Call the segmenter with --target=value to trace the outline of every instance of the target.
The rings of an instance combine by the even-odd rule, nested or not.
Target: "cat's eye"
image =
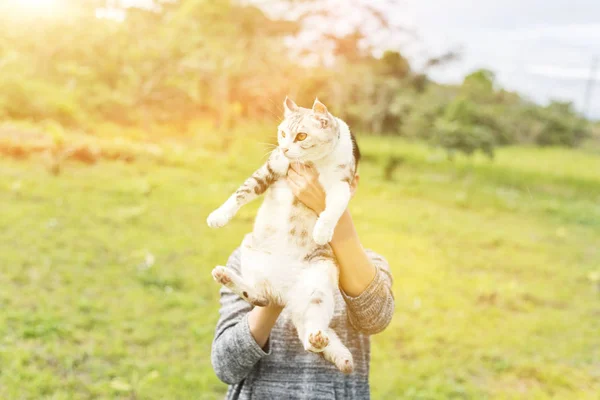
[[[297,142],[298,141],[302,141],[306,139],[307,138],[307,134],[305,133],[298,133],[296,137]]]
[[[281,134],[282,138],[285,138],[286,136],[285,132],[283,131],[281,131]]]

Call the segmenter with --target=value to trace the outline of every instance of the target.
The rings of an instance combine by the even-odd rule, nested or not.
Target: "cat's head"
[[[316,99],[313,105],[312,109],[305,108],[297,106],[292,100],[286,97],[284,104],[284,119],[278,129],[278,143],[287,158],[291,160],[305,162],[318,160],[329,154],[333,150],[337,143],[339,138],[339,127],[337,121],[328,111],[325,105]]]

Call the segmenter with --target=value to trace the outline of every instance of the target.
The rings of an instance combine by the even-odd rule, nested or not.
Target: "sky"
[[[418,63],[425,53],[441,53],[450,49],[461,49],[461,60],[431,72],[433,79],[442,82],[459,82],[465,74],[477,68],[486,67],[496,72],[499,83],[506,88],[519,91],[536,102],[545,103],[551,99],[573,101],[578,111],[584,111],[585,90],[590,78],[594,55],[599,59],[588,115],[600,119],[600,0],[472,0],[404,0],[401,10],[393,11],[393,18],[410,27],[417,33],[418,39],[406,48],[407,55]]]

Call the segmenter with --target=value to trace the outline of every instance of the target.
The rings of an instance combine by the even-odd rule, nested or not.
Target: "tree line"
[[[361,134],[400,135],[424,140],[448,150],[469,153],[480,150],[492,157],[495,146],[522,143],[541,145],[577,146],[589,133],[589,123],[575,112],[571,104],[554,102],[544,108],[498,86],[491,71],[483,70],[473,72],[459,85],[439,85],[428,78],[426,69],[440,66],[456,57],[452,52],[432,57],[419,71],[415,70],[397,48],[377,53],[367,26],[355,25],[350,32],[339,33],[313,28],[336,19],[333,11],[314,1],[276,1],[257,6],[251,3],[228,0],[201,0],[155,1],[151,7],[120,7],[114,0],[66,0],[63,7],[50,15],[26,13],[13,7],[0,10],[0,120],[54,121],[67,129],[91,130],[101,120],[124,126],[150,127],[155,124],[168,124],[183,130],[192,120],[203,119],[213,121],[216,129],[227,129],[246,120],[270,120],[281,116],[281,101],[287,94],[302,104],[309,104],[317,96]],[[365,3],[350,1],[348,6],[359,7],[379,32],[400,35],[403,27],[394,26],[382,11]],[[315,36],[308,44],[299,40],[308,32]],[[400,7],[391,1],[389,7]]]

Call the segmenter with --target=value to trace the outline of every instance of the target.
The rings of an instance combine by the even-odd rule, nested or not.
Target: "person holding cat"
[[[302,343],[304,327],[293,313],[279,301],[271,301],[257,297],[252,299],[239,275],[242,263],[242,249],[237,248],[229,258],[226,267],[217,267],[213,272],[214,279],[223,284],[220,293],[220,316],[213,341],[211,359],[218,378],[229,385],[226,399],[323,399],[370,399],[369,377],[370,349],[370,336],[384,330],[391,321],[394,311],[391,270],[385,259],[373,251],[365,250],[360,241],[348,209],[344,207],[326,245],[306,244],[317,249],[313,255],[305,258],[312,261],[330,257],[337,268],[339,290],[333,290],[329,328],[317,337],[308,334]],[[288,157],[290,161],[285,175],[276,177],[275,167],[268,165],[253,175],[252,188],[242,186],[228,201],[241,203],[240,197],[248,194],[260,194],[277,181],[294,195],[292,204],[306,211],[301,218],[318,220],[332,202],[319,177],[321,169],[310,162],[300,162],[300,158]],[[350,197],[354,195],[360,179],[357,169],[361,154],[356,142],[344,122],[332,116],[317,99],[312,110],[302,109],[286,98],[286,120],[293,120],[295,114],[302,112],[309,121],[305,125],[324,115],[333,121],[330,129],[332,137],[347,135],[351,142],[353,175],[345,177],[350,190]],[[294,143],[307,134],[297,130],[308,130],[300,124],[284,120],[282,136],[294,135]],[[310,301],[311,306],[318,307],[326,305],[328,299],[319,297]],[[304,234],[296,234],[298,243],[304,244],[308,241]],[[209,225],[214,225],[218,214],[209,216]],[[285,142],[280,136],[280,147],[285,148]],[[321,122],[318,127],[326,129],[328,125]],[[339,170],[347,164],[335,165]],[[280,265],[279,269],[285,271],[286,265]],[[235,212],[228,212],[229,220]]]

